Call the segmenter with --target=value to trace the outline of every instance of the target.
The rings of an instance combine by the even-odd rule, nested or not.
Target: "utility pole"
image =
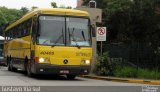
[[[84,6],[78,7],[75,9],[86,11],[89,13],[92,26],[95,30],[92,31],[95,31],[94,33],[96,34],[96,28],[96,26],[97,28],[96,23],[101,23],[102,21],[102,9],[95,8],[97,7],[96,2],[97,1],[91,0],[89,3],[89,7]],[[97,46],[96,35],[95,36],[92,36],[92,54],[93,52],[92,57],[91,72],[92,73],[94,73],[95,65],[96,60],[97,62]]]

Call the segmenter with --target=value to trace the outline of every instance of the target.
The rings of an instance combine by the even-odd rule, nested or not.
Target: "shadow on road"
[[[29,77],[37,80],[56,80],[69,81],[85,81],[76,77],[74,80],[71,80],[67,79],[65,75],[36,75],[33,77]],[[8,72],[7,67],[2,67],[1,69],[0,67],[0,72],[4,72],[2,73],[0,73],[0,76],[17,76],[28,77],[25,71],[17,70],[19,71],[9,71]]]
[[[60,75],[62,76],[58,75],[37,75],[32,78],[34,78],[38,80],[57,80],[70,81],[84,81],[76,78],[73,80],[68,80],[65,75]]]

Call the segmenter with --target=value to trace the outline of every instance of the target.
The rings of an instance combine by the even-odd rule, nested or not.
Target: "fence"
[[[119,43],[115,44],[104,44],[103,47],[103,52],[108,52],[104,54],[103,55],[99,61],[98,68],[100,72],[97,74],[111,76],[126,77],[152,79],[160,79],[160,55],[159,50],[154,48],[149,45],[151,44],[143,43],[138,43],[126,44]],[[100,48],[100,44],[98,44],[98,48]],[[107,58],[104,58],[105,57]]]

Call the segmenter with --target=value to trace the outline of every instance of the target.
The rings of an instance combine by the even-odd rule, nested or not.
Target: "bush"
[[[98,57],[98,59],[96,63],[96,67],[95,72],[97,75],[112,75],[112,67],[111,63],[108,58],[109,58],[108,52],[104,52],[106,53],[103,53],[103,55]]]
[[[160,79],[160,72],[157,71],[156,73],[156,70],[141,69],[138,69],[138,70],[135,68],[127,66],[126,66],[122,68],[118,67],[115,69],[113,73],[114,73],[114,76],[119,77],[135,78],[152,79]]]
[[[137,69],[130,67],[122,67],[124,68],[117,67],[114,71],[114,76],[119,77],[130,77],[128,78],[133,77],[137,77]]]
[[[94,71],[97,75],[108,76],[122,77],[129,78],[137,78],[152,79],[160,79],[160,71],[155,71],[158,69],[151,70],[147,69],[143,69],[139,68],[137,70],[137,66],[129,62],[119,61],[110,61],[108,52],[104,52],[102,56],[99,56],[96,62],[96,67]]]
[[[151,79],[160,79],[160,72],[157,71],[156,73],[156,70],[152,70],[144,69],[139,69],[138,74],[138,78],[142,78]]]

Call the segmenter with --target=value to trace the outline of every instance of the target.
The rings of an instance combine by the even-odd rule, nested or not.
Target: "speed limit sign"
[[[106,27],[97,27],[96,34],[97,41],[106,41],[106,34],[107,32]]]

